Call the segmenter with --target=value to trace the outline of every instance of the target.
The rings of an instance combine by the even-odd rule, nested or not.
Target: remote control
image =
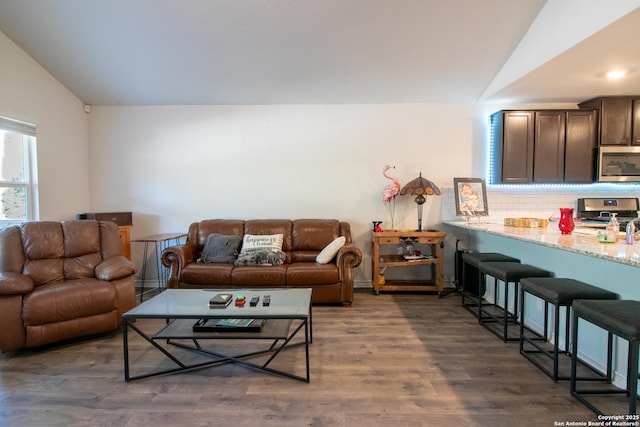
[[[263,306],[269,306],[270,304],[270,295],[265,295],[263,298]]]
[[[250,306],[255,306],[257,305],[259,300],[259,296],[253,296],[250,301]]]

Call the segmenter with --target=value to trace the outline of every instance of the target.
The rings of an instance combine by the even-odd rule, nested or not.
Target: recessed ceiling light
[[[624,77],[626,74],[626,70],[613,70],[606,73],[606,77],[610,79],[618,79]]]

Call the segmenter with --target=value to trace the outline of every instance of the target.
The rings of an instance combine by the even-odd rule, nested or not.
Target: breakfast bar
[[[564,277],[582,281],[597,287],[614,292],[619,295],[620,299],[640,300],[640,241],[636,241],[633,245],[627,245],[622,232],[617,243],[601,243],[598,239],[598,228],[584,227],[577,223],[572,234],[560,234],[557,222],[551,222],[545,227],[519,227],[505,226],[503,222],[483,221],[473,217],[469,222],[461,221],[449,221],[444,223],[447,234],[454,235],[466,249],[476,252],[497,252],[519,258],[523,262],[551,271],[555,277]],[[597,367],[606,368],[606,333],[598,328],[583,328],[588,339],[581,340],[579,351],[582,357]],[[532,301],[526,306],[527,323],[542,328],[544,312],[541,305]],[[624,384],[626,373],[626,351],[621,351],[616,353],[614,384]],[[618,343],[617,348],[627,348]]]

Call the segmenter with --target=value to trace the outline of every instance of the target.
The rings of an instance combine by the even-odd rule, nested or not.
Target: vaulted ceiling
[[[94,105],[301,104],[535,102],[578,102],[593,96],[640,93],[640,0],[328,0],[0,0],[0,30],[82,101]],[[601,76],[612,67],[629,69],[626,79],[612,83]]]

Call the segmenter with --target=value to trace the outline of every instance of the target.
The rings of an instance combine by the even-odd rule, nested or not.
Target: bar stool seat
[[[489,311],[483,308],[483,296],[478,296],[478,317],[480,324],[486,328],[504,341],[519,341],[519,337],[508,337],[508,323],[518,323],[518,306],[519,284],[520,280],[529,277],[547,277],[551,276],[551,272],[531,265],[512,262],[499,262],[489,261],[487,262],[478,262],[478,268],[480,273],[494,278],[494,303],[489,305],[497,309]],[[498,299],[498,281],[504,283],[504,307],[501,308],[497,303]],[[509,287],[510,282],[514,284],[513,301],[513,312],[509,311],[510,296]],[[499,331],[489,325],[499,323],[502,327],[502,331]]]
[[[485,275],[480,274],[478,268],[478,263],[491,261],[500,262],[513,262],[520,263],[519,259],[499,253],[491,252],[464,252],[462,255],[462,263],[461,294],[462,306],[477,317],[477,311],[472,308],[477,307],[477,298],[484,293],[485,281]],[[467,278],[471,279],[474,283],[467,283]],[[474,302],[467,302],[467,298],[471,299]]]
[[[628,300],[575,300],[573,304],[573,315],[572,332],[574,339],[574,345],[572,353],[571,376],[570,390],[572,395],[596,414],[603,416],[603,412],[585,398],[585,395],[610,394],[627,394],[629,399],[627,415],[636,415],[637,399],[638,367],[638,355],[640,336],[640,301]],[[628,341],[626,390],[621,389],[610,385],[606,388],[577,390],[577,380],[576,374],[578,357],[578,319],[583,319],[590,323],[607,331],[608,335],[607,370],[608,383],[611,383],[612,359],[612,334]]]
[[[565,306],[565,321],[564,352],[570,356],[570,339],[571,305],[575,299],[612,300],[617,299],[617,294],[570,278],[534,277],[521,279],[520,304],[521,310],[520,333],[520,353],[551,378],[554,382],[571,379],[569,373],[563,376],[559,375],[560,308]],[[525,294],[530,294],[544,301],[544,322],[542,335],[526,328],[525,307]],[[549,304],[554,305],[554,337],[553,350],[548,349],[548,318]],[[534,354],[542,354],[552,359],[552,369],[548,370]],[[525,347],[525,343],[529,344],[533,349]],[[529,336],[525,333],[525,329],[530,332]],[[589,366],[585,364],[589,369],[595,370]]]

